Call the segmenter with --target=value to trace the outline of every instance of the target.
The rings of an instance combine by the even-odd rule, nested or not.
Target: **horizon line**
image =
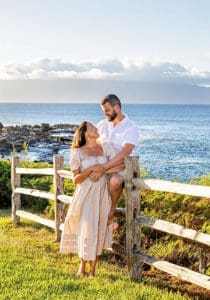
[[[59,101],[28,101],[30,102],[24,101],[1,101],[0,99],[0,104],[99,104],[100,106],[100,101],[79,101],[77,102],[76,100],[72,101],[63,101],[65,100]],[[190,102],[185,103],[173,102],[175,103],[167,102],[161,102],[157,103],[153,102],[142,102],[140,103],[135,101],[133,102],[125,102],[121,101],[121,104],[124,105],[178,105],[182,106],[183,105],[198,105],[209,106],[210,104],[210,103],[188,103]]]

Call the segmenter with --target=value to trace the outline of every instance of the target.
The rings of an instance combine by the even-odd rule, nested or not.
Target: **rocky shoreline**
[[[63,145],[70,145],[72,141],[73,135],[77,126],[77,125],[64,124],[60,124],[50,125],[46,123],[43,123],[39,125],[25,125],[5,126],[0,122],[0,151],[1,157],[7,156],[14,152],[20,152],[26,150],[30,152],[30,148],[37,148],[41,145],[46,144],[50,150],[50,155],[56,154]]]

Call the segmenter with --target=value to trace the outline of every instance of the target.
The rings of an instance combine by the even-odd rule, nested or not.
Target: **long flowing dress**
[[[112,226],[107,226],[108,216],[111,206],[111,200],[108,189],[108,180],[107,175],[103,175],[97,182],[93,182],[88,178],[81,183],[77,185],[74,194],[72,203],[68,211],[65,221],[61,239],[60,250],[61,253],[77,253],[79,257],[85,260],[95,260],[97,256],[101,254],[103,249],[111,248],[112,240]],[[103,152],[103,156],[85,156],[83,151],[79,148],[74,150],[71,156],[70,165],[72,170],[76,170],[80,168],[81,172],[92,165],[98,164],[102,164],[109,160],[115,156],[115,151],[110,143],[102,143]]]

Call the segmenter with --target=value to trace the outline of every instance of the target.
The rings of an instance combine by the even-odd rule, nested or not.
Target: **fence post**
[[[140,238],[140,226],[135,224],[134,220],[136,216],[140,214],[140,196],[139,189],[136,188],[132,182],[132,178],[136,178],[139,177],[139,157],[127,157],[125,161],[126,169],[125,187],[126,201],[126,253],[128,261],[128,268],[129,276],[132,280],[137,281],[141,281],[141,272],[142,267],[140,262],[132,255],[136,252],[139,252],[141,243]]]
[[[209,255],[206,250],[206,249],[204,250],[203,248],[199,248],[199,255],[200,253],[199,260],[199,272],[203,274],[204,274],[207,268],[208,261],[209,257]]]
[[[57,171],[60,169],[62,170],[64,167],[64,157],[58,155],[53,157],[53,164],[54,174],[53,178],[54,188],[54,192],[55,212],[55,237],[58,242],[61,236],[61,233],[59,229],[60,225],[62,221],[63,205],[58,199],[58,195],[64,194],[64,181],[62,177],[60,176],[59,175]]]
[[[20,174],[17,174],[16,172],[16,168],[19,167],[20,161],[19,157],[13,156],[11,162],[11,180],[12,194],[11,198],[12,214],[12,221],[16,223],[18,223],[20,218],[16,215],[16,210],[21,208],[21,195],[17,193],[15,193],[15,189],[18,187],[20,187]]]

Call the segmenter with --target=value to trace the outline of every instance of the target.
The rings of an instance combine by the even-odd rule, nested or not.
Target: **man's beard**
[[[111,115],[107,116],[108,121],[114,121],[117,116],[117,113],[114,109],[113,112]]]

